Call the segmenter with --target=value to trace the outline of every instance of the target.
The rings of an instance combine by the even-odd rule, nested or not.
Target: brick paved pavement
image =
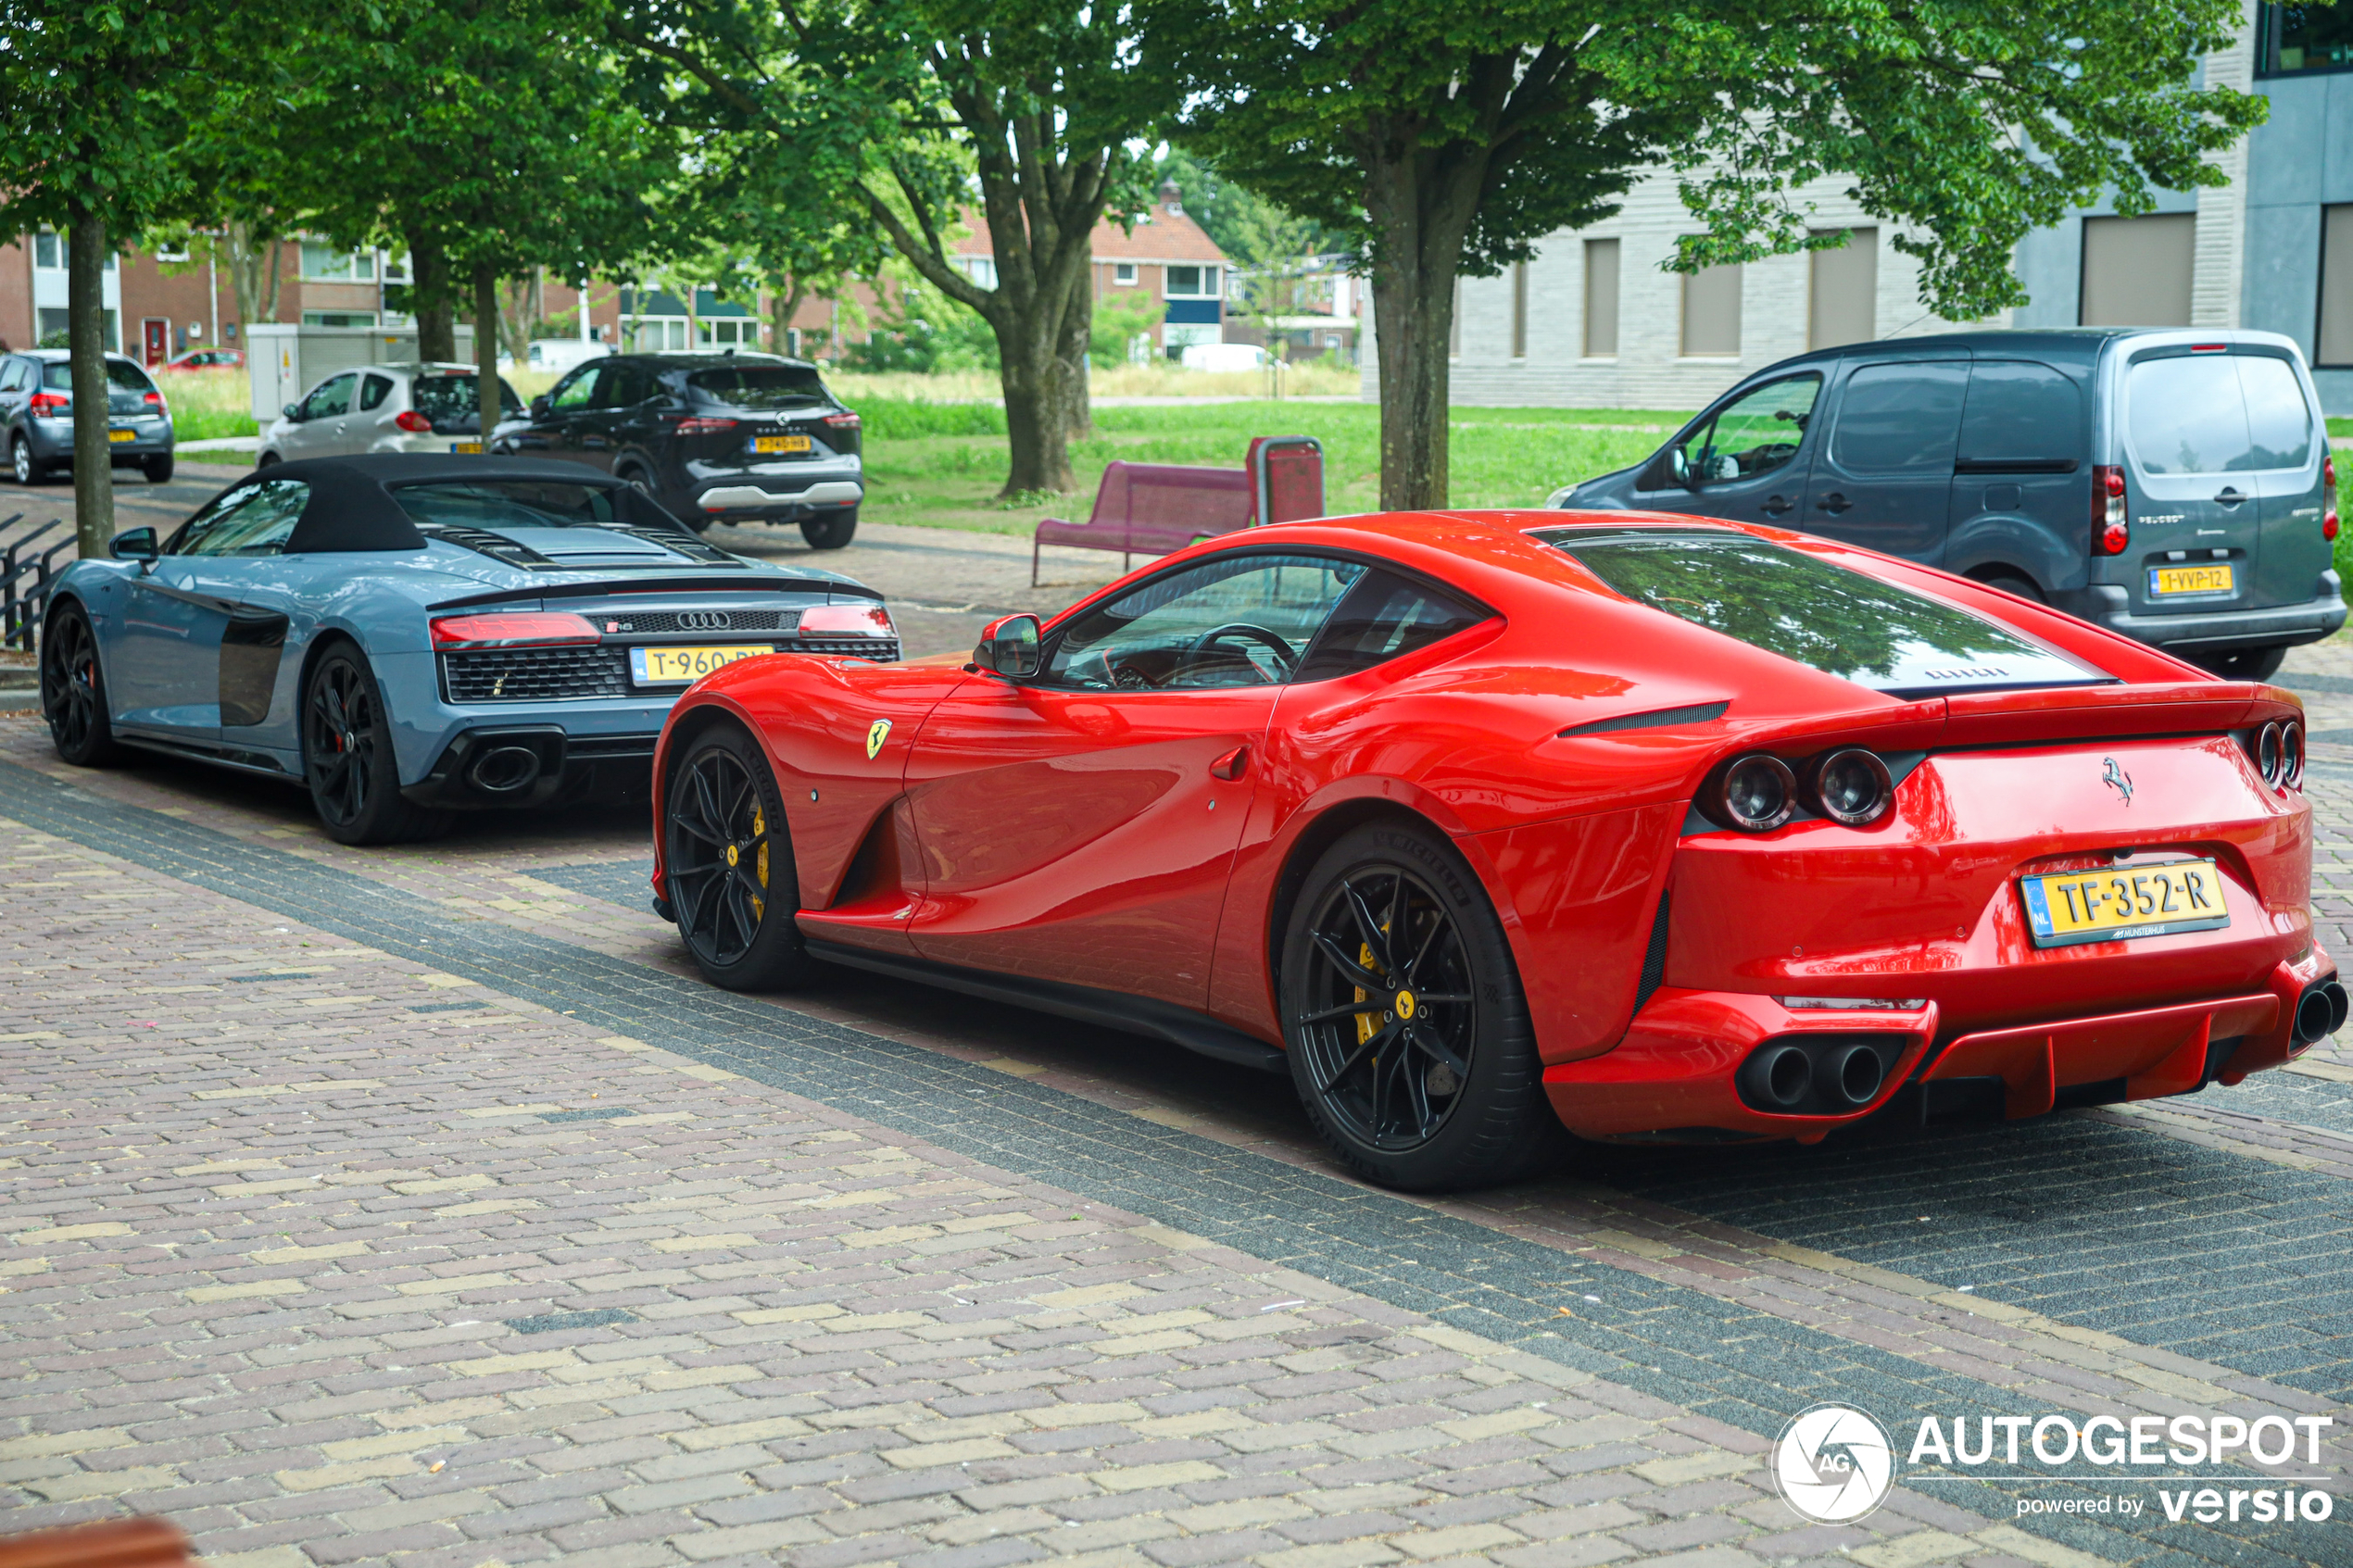
[[[37,1375],[11,1392],[0,1483],[20,1488],[8,1525],[153,1505],[181,1515],[213,1558],[284,1568],[307,1562],[744,1561],[1260,1562],[1272,1567],[1449,1559],[1529,1564],[1641,1558],[1714,1567],[1838,1553],[1884,1568],[1934,1561],[2331,1561],[2343,1537],[2003,1522],[2005,1496],[1905,1489],[1860,1528],[1806,1530],[1761,1487],[1759,1436],[1809,1398],[1847,1393],[1906,1430],[1916,1409],[2176,1411],[2233,1400],[2323,1410],[2295,1367],[2250,1367],[2224,1332],[2195,1346],[2099,1319],[2102,1302],[2020,1285],[2099,1273],[2062,1235],[1996,1230],[1972,1209],[1926,1244],[1757,1198],[1757,1168],[1614,1161],[1579,1182],[1415,1204],[1339,1181],[1265,1082],[1116,1036],[849,980],[788,1009],[675,985],[667,928],[625,901],[640,824],[588,818],[396,853],[345,851],[317,837],[296,799],[166,764],[53,786],[11,771],[0,785],[18,924],[0,1049],[17,1109],[1,1318]],[[2191,1174],[2206,1216],[2234,1188],[2292,1229],[2256,1257],[2324,1257],[2345,1223],[2342,1083],[2273,1074],[2263,1104],[2179,1102],[2171,1125],[2108,1111],[2009,1131],[2002,1148],[1861,1148],[1796,1174],[1835,1210],[1885,1186],[1890,1215],[1955,1170],[1979,1182],[2139,1160]],[[2288,1314],[2260,1285],[2208,1313],[2224,1328]],[[2007,1237],[2042,1273],[1981,1272],[1966,1248]],[[2094,1181],[2068,1198],[2068,1215],[2095,1219],[2115,1196]],[[52,771],[20,725],[0,753]]]

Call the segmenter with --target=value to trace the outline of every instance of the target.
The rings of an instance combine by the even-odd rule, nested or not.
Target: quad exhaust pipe
[[[2347,1019],[2348,996],[2346,988],[2334,975],[2309,986],[2298,998],[2294,1011],[2292,1026],[2295,1043],[2300,1047],[2308,1047],[2343,1028]]]

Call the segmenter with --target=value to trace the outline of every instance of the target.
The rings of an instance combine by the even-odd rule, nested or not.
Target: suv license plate
[[[805,435],[761,435],[751,438],[750,448],[754,454],[806,454],[813,448],[811,438]]]
[[[2235,585],[2233,566],[2227,561],[2209,565],[2157,567],[2149,570],[2149,594],[2154,597],[2179,596],[2233,593]]]
[[[680,647],[634,647],[629,650],[633,680],[636,685],[686,684],[734,661],[774,652],[771,645],[740,645],[731,646]]]
[[[2229,922],[2218,871],[2213,860],[2194,860],[2023,877],[2019,884],[2035,947],[2043,948],[2227,927]]]

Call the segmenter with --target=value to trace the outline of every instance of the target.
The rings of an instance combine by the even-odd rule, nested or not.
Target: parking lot
[[[2353,1562],[2353,1525],[2019,1514],[2018,1500],[2069,1489],[2007,1479],[1903,1486],[1859,1524],[1807,1526],[1771,1491],[1761,1456],[1788,1419],[1818,1400],[1860,1404],[1906,1439],[1923,1416],[2241,1409],[2335,1414],[2353,1395],[2353,1053],[2336,1042],[2236,1088],[2018,1123],[1752,1149],[1595,1150],[1545,1182],[1441,1201],[1377,1192],[1336,1171],[1282,1084],[1141,1039],[851,972],[789,999],[731,996],[700,984],[648,904],[646,822],[622,811],[475,818],[445,841],[386,850],[333,845],[296,792],[163,759],[101,773],[58,764],[37,720],[0,720],[0,850],[13,903],[0,1030],[9,1221],[0,1240],[0,1328],[18,1349],[0,1474],[14,1529],[137,1510],[173,1517],[215,1568],[340,1563],[916,1562],[1330,1568],[1462,1561],[1554,1568],[1634,1559],[1700,1568],[1823,1559],[1870,1565]],[[1117,572],[1117,558],[1064,553],[1033,594],[1021,542],[900,527],[821,558],[888,592],[912,654],[964,646],[990,613],[1052,607]],[[2322,940],[2353,954],[2353,647],[2301,649],[2284,676],[2310,705]],[[2337,1430],[2301,1478],[2341,1495],[2351,1453]],[[800,554],[795,530],[712,537],[749,553]]]

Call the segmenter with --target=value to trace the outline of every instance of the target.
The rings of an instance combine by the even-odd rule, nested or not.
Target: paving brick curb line
[[[1627,1271],[1577,1261],[1430,1210],[1108,1110],[985,1069],[501,927],[455,928],[427,901],[159,814],[101,800],[11,764],[0,768],[0,810],[30,826],[541,1005],[569,1001],[580,1022],[628,1035],[1224,1245],[1562,1365],[1604,1377],[1754,1435],[1773,1436],[1792,1411],[1824,1399],[1857,1401],[1905,1431],[1924,1412],[2032,1413],[2035,1407],[2003,1391]],[[2082,1523],[2034,1519],[2034,1532],[2117,1561],[2135,1561],[2155,1547],[2217,1562],[2288,1562],[2254,1538],[2186,1524],[2128,1534]],[[1943,1499],[1991,1518],[2014,1512],[2009,1489],[1956,1485]],[[1601,1297],[1562,1318],[1563,1294]]]

